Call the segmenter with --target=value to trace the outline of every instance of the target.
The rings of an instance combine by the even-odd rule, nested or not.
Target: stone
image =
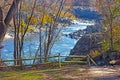
[[[75,33],[71,34],[72,38],[73,38],[77,37],[75,36],[80,37],[82,38],[79,38],[78,42],[76,44],[72,50],[71,49],[70,55],[84,55],[89,54],[91,49],[94,50],[98,50],[98,48],[99,48],[103,45],[100,44],[103,39],[103,37],[101,33],[100,33],[102,29],[101,25],[99,24],[94,24],[96,25],[89,26],[85,29],[83,31],[79,30],[79,31]],[[75,34],[77,33],[77,35]]]

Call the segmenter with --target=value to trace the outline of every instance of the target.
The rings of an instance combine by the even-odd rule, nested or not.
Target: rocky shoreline
[[[82,30],[81,29],[75,32],[68,34],[68,36],[74,39],[79,39],[83,36],[95,33],[95,34],[100,32],[102,29],[101,25],[98,23],[94,25],[87,26],[87,28]]]
[[[99,32],[100,33],[102,29],[102,25],[99,23],[94,24],[96,25],[87,26],[87,28],[83,30],[79,30],[73,33],[69,34],[70,37],[74,39],[78,39],[78,41],[72,50],[71,49],[70,55],[85,55],[90,53],[90,49],[97,50],[99,46],[100,47],[102,45],[98,44],[102,41],[102,37],[98,37],[100,36]]]

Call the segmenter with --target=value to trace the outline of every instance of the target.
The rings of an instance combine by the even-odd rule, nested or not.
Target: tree
[[[51,55],[51,50],[53,46],[56,41],[56,40],[58,37],[61,30],[58,25],[59,25],[59,21],[61,17],[61,14],[63,14],[62,18],[63,17],[64,17],[67,10],[65,11],[64,7],[65,8],[64,2],[65,4],[65,0],[52,0],[54,1],[50,0],[52,1],[48,4],[46,5],[43,1],[42,4],[39,5],[41,5],[39,9],[37,6],[37,10],[39,10],[39,15],[40,13],[39,17],[40,21],[39,19],[39,33],[40,31],[39,38],[39,45],[36,55],[36,57],[43,57],[41,56],[45,57],[45,59],[41,61],[40,59],[40,62],[44,61],[42,62],[47,62],[48,60],[49,55]],[[41,30],[44,29],[44,31]]]
[[[71,8],[67,9],[63,9],[65,8],[64,3],[65,5],[65,0],[50,0],[52,1],[48,4],[47,5],[44,1],[46,0],[34,0],[30,3],[25,2],[25,0],[20,0],[17,2],[15,2],[19,0],[15,0],[14,1],[8,13],[9,15],[6,16],[5,21],[5,25],[7,25],[6,30],[8,27],[8,23],[9,25],[10,21],[12,18],[13,17],[13,25],[11,25],[14,31],[14,54],[13,54],[15,61],[14,60],[14,65],[18,65],[22,66],[23,65],[23,61],[22,60],[24,56],[24,45],[26,37],[26,33],[34,29],[40,30],[39,31],[38,33],[39,37],[39,44],[36,51],[35,56],[33,54],[32,58],[35,57],[45,57],[45,60],[40,60],[39,63],[41,63],[41,61],[47,62],[48,60],[48,58],[47,58],[51,53],[51,49],[56,41],[58,37],[63,25],[61,24],[60,23],[60,19],[65,16],[68,17],[69,17],[73,16],[72,18],[74,18],[75,17],[71,14],[67,15],[65,15],[69,10]],[[28,16],[24,19],[23,20],[19,14],[21,12],[23,12]],[[15,20],[15,16],[13,16],[16,10],[16,12],[17,14],[18,12],[18,18],[17,16]],[[31,3],[31,6],[27,6],[27,8],[25,8],[26,5],[30,5]],[[1,32],[5,34],[6,31],[4,30],[4,32]],[[4,29],[3,27],[2,31]],[[33,63],[35,61],[34,59]],[[27,9],[29,8],[30,10]],[[58,26],[61,25],[60,27]],[[1,19],[3,19],[2,17]],[[19,3],[19,6],[18,4]],[[30,15],[27,15],[28,14]]]
[[[6,30],[7,27],[6,26],[3,19],[3,14],[1,6],[0,9],[0,45],[1,47],[1,43],[3,40]]]
[[[120,4],[119,0],[98,0],[99,6],[98,5],[100,13],[104,16],[103,21],[102,19],[103,24],[106,29],[104,30],[106,30],[106,34],[107,36],[105,38],[104,42],[104,46],[105,46],[107,50],[111,51],[115,50],[114,47],[116,46],[115,43],[116,45],[115,41],[116,43],[115,38],[115,28],[116,30],[119,25],[118,23],[119,21],[118,20],[120,12],[120,6],[119,8]],[[116,37],[120,38],[117,36],[116,36]]]
[[[13,19],[14,25],[13,24],[14,28],[14,56],[15,62],[14,60],[14,65],[19,65],[22,67],[20,67],[22,70],[23,60],[22,62],[23,56],[22,57],[24,50],[23,49],[25,38],[27,36],[25,36],[27,32],[28,32],[35,29],[35,28],[30,26],[30,24],[34,24],[30,22],[33,20],[34,20],[33,13],[34,15],[34,9],[36,5],[36,1],[38,0],[34,0],[30,15],[29,16],[27,19],[27,21],[26,23],[24,19],[22,19],[20,12],[21,14],[22,6],[22,2],[24,1],[21,1],[19,7],[18,5],[17,12],[18,13],[16,18],[15,15]],[[35,22],[36,24],[36,21]]]
[[[3,18],[3,12],[1,6],[0,9],[0,47],[3,40],[5,35],[8,28],[8,26],[10,22],[13,17],[13,16],[15,13],[17,8],[20,1],[21,0],[14,0],[13,3],[10,8],[8,12],[6,18],[5,16],[5,21]]]

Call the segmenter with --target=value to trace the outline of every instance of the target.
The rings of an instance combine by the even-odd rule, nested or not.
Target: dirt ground
[[[64,68],[53,70],[53,72],[49,71],[51,72],[48,72],[44,73],[44,80],[120,80],[120,66],[113,67],[111,66],[98,67],[94,66],[90,67],[84,67],[84,65],[81,69],[80,66],[76,65],[78,66],[72,66]]]
[[[40,70],[42,69],[35,70],[21,71],[17,71],[1,72],[0,70],[0,80],[120,80],[120,66],[114,66],[116,67],[110,66],[103,66],[105,67],[101,66],[103,67],[99,66],[92,66],[90,67],[78,65],[70,65],[68,66],[63,66],[62,68],[50,69]]]

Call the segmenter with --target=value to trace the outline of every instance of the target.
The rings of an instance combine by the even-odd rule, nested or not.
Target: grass
[[[109,68],[99,67],[80,67],[80,65],[73,65],[71,66],[66,66],[61,68],[53,69],[39,70],[41,69],[33,70],[28,70],[24,71],[26,70],[20,71],[10,71],[2,72],[1,70],[0,75],[0,80],[92,80],[90,79],[94,80],[97,80],[102,77],[117,76],[119,79],[120,74],[119,76],[120,69],[119,67],[115,69],[110,70],[112,69],[108,67]],[[103,74],[104,75],[101,75],[99,74]],[[99,73],[96,73],[97,72]],[[104,74],[103,73],[104,71]]]
[[[14,71],[4,72],[0,72],[0,80],[43,80],[43,73],[45,72],[49,72],[49,69],[45,70],[37,70],[23,71]]]

